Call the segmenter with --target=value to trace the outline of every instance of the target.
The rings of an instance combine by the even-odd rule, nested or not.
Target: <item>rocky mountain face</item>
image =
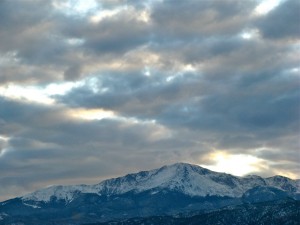
[[[22,197],[13,199],[0,203],[0,225],[19,224],[31,225],[38,224],[79,224],[111,221],[112,220],[121,220],[136,217],[148,217],[164,215],[191,215],[192,212],[205,213],[217,210],[223,207],[234,206],[246,204],[259,204],[263,202],[279,201],[283,199],[290,199],[295,201],[300,199],[300,180],[293,180],[286,177],[278,176],[267,178],[256,176],[237,177],[229,174],[214,172],[198,166],[184,163],[177,163],[154,170],[141,172],[107,180],[95,185],[55,186],[40,190]]]

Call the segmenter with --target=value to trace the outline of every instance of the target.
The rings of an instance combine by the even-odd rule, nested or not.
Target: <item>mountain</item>
[[[27,195],[0,203],[0,224],[28,224],[32,225],[39,224],[78,224],[109,221],[137,217],[147,217],[163,215],[191,215],[192,212],[203,213],[229,206],[241,205],[245,203],[252,204],[289,198],[296,200],[300,200],[300,180],[293,180],[286,177],[278,176],[267,178],[256,176],[239,177],[224,173],[217,173],[201,167],[185,163],[177,163],[172,165],[164,166],[158,169],[131,174],[122,177],[110,179],[94,185],[55,186],[39,190]]]
[[[292,193],[300,193],[300,182],[292,180],[286,177],[277,176],[264,179],[258,176],[248,176],[240,178],[229,174],[214,172],[199,166],[183,163],[178,163],[149,171],[144,171],[133,174],[129,174],[123,177],[115,178],[107,180],[95,185],[56,186],[43,189],[22,197],[24,201],[50,202],[52,197],[67,203],[71,202],[78,193],[91,193],[108,196],[115,195],[119,195],[130,192],[139,193],[152,190],[152,194],[163,189],[179,192],[189,196],[215,196],[240,197],[248,190],[257,186],[271,186]]]
[[[85,224],[88,225],[152,225],[194,225],[231,224],[254,225],[298,225],[300,222],[300,201],[297,201],[290,199],[251,204],[246,204],[235,206],[226,207],[221,209],[206,213],[200,213],[196,215],[188,217],[168,216],[157,216],[142,218],[134,218],[118,221],[114,221],[99,223]]]

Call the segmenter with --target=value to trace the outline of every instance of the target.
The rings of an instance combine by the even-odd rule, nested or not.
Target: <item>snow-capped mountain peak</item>
[[[225,206],[232,207],[246,203],[247,210],[251,204],[268,202],[270,206],[274,201],[289,200],[288,207],[294,207],[300,197],[300,191],[299,181],[280,176],[265,178],[253,175],[244,177],[237,177],[229,174],[214,172],[198,166],[185,163],[177,163],[152,170],[129,174],[125,176],[106,180],[94,185],[84,185],[54,186],[42,189],[22,197],[13,199],[0,203],[0,224],[15,224],[21,221],[27,221],[23,224],[45,224],[45,220],[51,222],[46,224],[84,224],[92,222],[107,221],[137,217],[145,217],[161,215],[184,215],[198,211],[219,210]],[[292,212],[299,212],[297,208]],[[52,223],[54,217],[56,222]]]
[[[285,177],[273,177],[264,179],[258,176],[237,177],[229,174],[214,172],[196,165],[192,165],[187,163],[175,163],[175,164],[164,166],[160,168],[148,171],[143,171],[116,178],[109,179],[95,185],[83,185],[61,186],[55,186],[40,190],[22,197],[22,201],[39,201],[48,202],[53,199],[62,200],[67,202],[71,202],[76,194],[81,193],[93,193],[107,196],[124,194],[129,192],[140,193],[147,191],[152,191],[155,193],[166,190],[179,192],[189,196],[217,196],[240,197],[248,190],[257,186],[272,186],[287,191],[295,193],[300,192],[300,188],[297,182]]]

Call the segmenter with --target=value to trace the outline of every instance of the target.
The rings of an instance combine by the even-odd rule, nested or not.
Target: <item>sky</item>
[[[229,173],[239,176],[255,174],[267,177],[278,174],[299,180],[300,144],[300,68],[299,59],[300,41],[300,0],[184,0],[141,0],[0,0],[0,200],[20,196],[41,188],[58,184],[95,184],[105,179],[143,170],[147,170],[178,162],[185,162],[202,166],[216,171]]]

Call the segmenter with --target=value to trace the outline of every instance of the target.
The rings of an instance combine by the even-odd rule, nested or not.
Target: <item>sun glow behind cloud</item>
[[[291,178],[292,179],[298,179],[298,174],[300,173],[295,174],[297,173],[288,172],[290,171],[275,170],[274,173],[277,175],[279,175]]]
[[[112,118],[116,117],[114,112],[112,111],[105,110],[101,109],[88,109],[80,108],[78,109],[71,109],[67,111],[67,115],[68,114],[73,117],[76,118],[87,120],[100,120],[106,118]]]
[[[240,34],[240,37],[246,40],[254,39],[255,38],[259,38],[260,35],[258,30],[253,29],[251,30],[246,30]]]
[[[214,171],[220,172],[224,172],[239,176],[243,176],[252,173],[259,172],[262,164],[263,160],[258,158],[254,156],[243,154],[229,154],[223,151],[216,151],[218,152],[211,153],[207,158],[215,163],[212,165],[202,165]]]

